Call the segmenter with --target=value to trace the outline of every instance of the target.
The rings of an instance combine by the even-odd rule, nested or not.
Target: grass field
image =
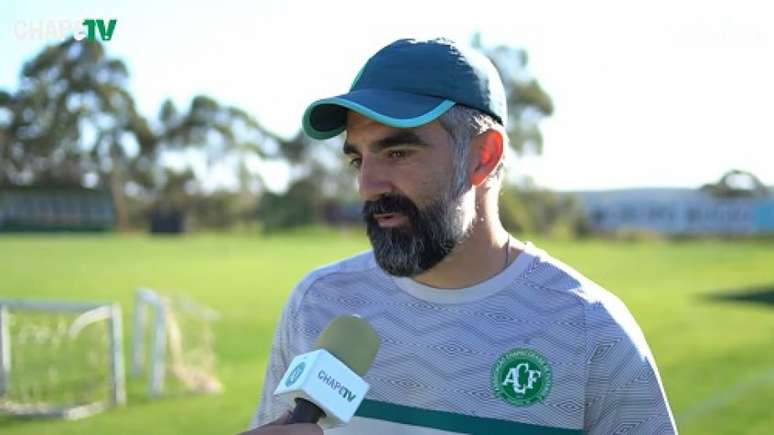
[[[139,286],[183,292],[219,311],[223,317],[216,325],[216,346],[225,392],[218,396],[177,397],[151,401],[144,394],[145,384],[129,381],[129,405],[75,422],[23,421],[0,417],[0,434],[115,434],[172,435],[232,434],[244,429],[257,403],[274,323],[290,287],[312,268],[368,248],[367,240],[360,236],[314,230],[270,237],[247,234],[196,235],[179,238],[151,238],[146,236],[86,235],[46,235],[0,236],[0,297],[13,297],[120,302],[124,311],[125,336],[128,340],[133,292]],[[725,242],[721,241],[658,242],[560,241],[532,239],[535,243],[619,295],[638,319],[654,352],[682,434],[774,434],[774,241]],[[722,297],[746,292],[753,293],[747,297]]]

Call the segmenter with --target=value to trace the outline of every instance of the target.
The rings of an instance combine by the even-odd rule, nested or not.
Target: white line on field
[[[744,394],[766,384],[774,382],[774,368],[770,368],[738,382],[728,388],[717,392],[706,399],[695,404],[685,411],[680,413],[676,418],[678,422],[683,425],[696,418],[723,407],[731,403]]]

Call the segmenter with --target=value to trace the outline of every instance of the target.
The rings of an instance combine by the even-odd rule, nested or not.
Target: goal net
[[[172,296],[162,295],[150,289],[137,289],[134,316],[132,351],[132,376],[141,376],[146,365],[149,379],[149,395],[153,397],[165,394],[206,393],[218,393],[222,391],[222,385],[216,374],[216,362],[214,344],[213,322],[220,318],[217,312],[186,297],[178,295]]]
[[[80,304],[59,302],[22,300],[0,300],[0,413],[33,417],[58,417],[72,419],[84,417],[125,401],[120,309],[116,304]]]

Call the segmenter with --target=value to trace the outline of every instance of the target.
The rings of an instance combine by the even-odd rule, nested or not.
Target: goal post
[[[120,305],[110,303],[82,303],[12,299],[0,299],[0,413],[32,417],[57,417],[69,419],[81,418],[126,402],[125,381]]]
[[[7,393],[10,373],[11,358],[10,351],[10,340],[9,323],[10,321],[8,309],[5,305],[0,304],[0,397],[4,397]]]
[[[133,317],[133,336],[131,350],[131,375],[135,377],[142,375],[144,368],[148,366],[148,393],[150,397],[157,397],[165,393],[175,392],[188,393],[217,393],[222,390],[222,386],[215,373],[214,335],[212,329],[212,323],[219,319],[219,314],[213,310],[190,299],[179,295],[173,297],[161,294],[149,288],[138,288],[135,294],[135,303]]]
[[[166,324],[164,303],[159,295],[150,289],[138,288],[135,294],[135,301],[133,317],[133,332],[131,352],[131,368],[130,372],[133,377],[140,376],[146,361],[145,344],[148,334],[150,334],[150,365],[148,394],[152,397],[160,395],[163,390],[165,373],[166,335]],[[148,325],[148,316],[152,314],[152,325]]]

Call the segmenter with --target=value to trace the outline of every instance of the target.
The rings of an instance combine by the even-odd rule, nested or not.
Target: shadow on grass
[[[739,302],[759,304],[774,308],[774,284],[770,284],[736,289],[729,289],[705,295],[702,298],[715,302]]]

